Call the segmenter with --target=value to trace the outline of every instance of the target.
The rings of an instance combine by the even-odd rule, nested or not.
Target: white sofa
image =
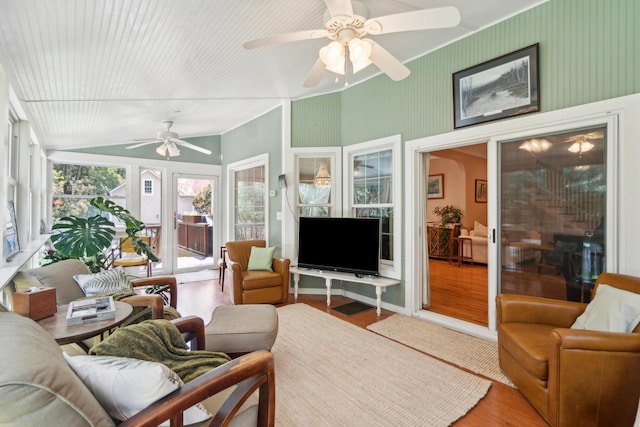
[[[463,255],[467,260],[470,256],[473,262],[473,263],[488,264],[488,229],[486,226],[475,221],[473,230],[461,229],[460,237],[469,237],[470,239],[462,239],[463,249]]]
[[[533,231],[514,229],[505,226],[503,230],[502,249],[502,265],[504,269],[511,270],[516,270],[520,269],[523,263],[535,260],[538,255],[533,246],[541,244],[541,238],[540,233]],[[463,253],[464,257],[471,257],[474,263],[488,264],[488,236],[489,232],[486,226],[474,220],[474,229],[470,231],[462,228],[460,236],[470,237],[470,239],[463,239]]]

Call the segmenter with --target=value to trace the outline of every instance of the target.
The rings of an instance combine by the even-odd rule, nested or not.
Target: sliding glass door
[[[588,301],[598,274],[606,269],[607,179],[607,148],[608,134],[606,125],[597,125],[500,142],[499,147],[500,170],[499,175],[499,224],[497,240],[499,245],[501,292],[537,296],[574,301]]]

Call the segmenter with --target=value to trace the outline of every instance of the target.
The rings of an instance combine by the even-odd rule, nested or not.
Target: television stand
[[[378,317],[381,313],[381,294],[385,292],[387,287],[399,284],[400,280],[381,277],[368,276],[358,277],[355,274],[330,271],[326,271],[308,268],[290,267],[290,271],[293,275],[294,283],[294,299],[298,299],[298,287],[300,275],[324,278],[327,291],[327,306],[330,306],[331,300],[331,292],[332,280],[340,280],[350,282],[368,284],[375,287],[377,304],[376,311]]]

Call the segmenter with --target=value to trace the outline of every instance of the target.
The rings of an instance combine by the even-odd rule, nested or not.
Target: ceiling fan
[[[352,73],[356,73],[372,63],[394,80],[401,80],[409,76],[410,70],[386,50],[365,35],[376,35],[419,30],[445,28],[457,26],[461,20],[457,8],[450,6],[388,15],[369,19],[369,11],[365,4],[357,0],[324,0],[328,9],[324,16],[325,24],[324,29],[309,30],[282,34],[246,42],[242,45],[247,49],[263,47],[275,44],[326,37],[333,41],[319,50],[319,58],[313,66],[304,83],[303,87],[314,87],[320,82],[327,70],[346,76],[350,62]]]
[[[208,155],[212,152],[209,150],[179,139],[179,134],[170,130],[173,125],[173,121],[166,121],[162,123],[166,130],[158,131],[156,139],[145,141],[125,148],[130,149],[136,148],[155,143],[161,142],[161,144],[156,150],[157,153],[162,156],[171,157],[179,156],[180,154],[179,146],[192,149]]]

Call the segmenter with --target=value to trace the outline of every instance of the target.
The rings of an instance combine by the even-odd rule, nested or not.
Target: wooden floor
[[[487,265],[450,263],[446,260],[436,259],[429,259],[429,279],[431,294],[430,305],[422,307],[430,311],[484,326],[488,326],[488,270]],[[546,269],[538,271],[537,264],[532,263],[523,266],[519,271],[501,271],[501,292],[566,300],[566,286],[564,278],[554,270]]]
[[[528,427],[547,426],[547,424],[528,403],[517,390],[492,380],[492,385],[486,397],[482,399],[474,409],[453,425],[457,427],[464,426],[499,426]],[[230,304],[228,293],[221,292],[217,279],[200,282],[185,283],[179,285],[178,309],[182,315],[196,315],[208,322],[215,306]],[[345,316],[330,308],[334,307],[353,301],[349,298],[338,296],[331,296],[332,307],[326,307],[326,295],[299,295],[298,302],[302,302],[348,322],[364,328],[395,313],[383,309],[381,316],[376,316],[375,309],[351,316]],[[291,294],[287,304],[295,303]]]

